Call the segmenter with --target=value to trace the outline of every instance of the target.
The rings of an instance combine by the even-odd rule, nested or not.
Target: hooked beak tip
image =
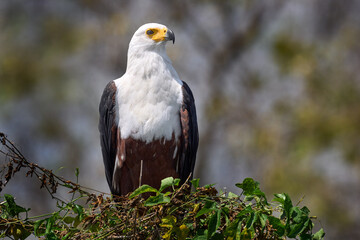
[[[171,42],[171,39],[174,45],[175,42],[175,35],[173,31],[169,29],[168,32],[168,38]]]

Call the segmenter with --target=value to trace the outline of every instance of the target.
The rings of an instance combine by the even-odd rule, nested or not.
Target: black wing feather
[[[183,91],[183,104],[180,112],[181,118],[182,135],[183,139],[183,144],[181,158],[179,162],[179,171],[181,182],[184,183],[191,173],[191,179],[193,176],[193,174],[198,146],[199,140],[197,120],[195,102],[193,95],[188,85],[183,81],[182,93]]]
[[[116,87],[115,83],[111,80],[106,86],[102,95],[99,107],[99,111],[100,115],[98,128],[100,133],[100,140],[103,158],[105,169],[106,178],[108,183],[111,189],[112,183],[112,179],[117,151],[117,140],[118,128],[116,120]]]

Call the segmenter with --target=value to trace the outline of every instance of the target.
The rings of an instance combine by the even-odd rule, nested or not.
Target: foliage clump
[[[19,206],[11,195],[4,194],[4,200],[0,204],[0,236],[16,239],[25,239],[32,234],[38,237],[49,239],[99,239],[110,238],[143,239],[251,239],[281,239],[290,238],[307,240],[312,239],[321,239],[325,236],[322,228],[316,233],[312,232],[314,225],[308,207],[294,206],[288,194],[275,194],[275,198],[269,203],[265,195],[259,188],[259,183],[250,178],[246,178],[243,182],[235,185],[240,189],[240,194],[219,192],[211,185],[200,187],[198,178],[179,186],[180,180],[170,177],[162,180],[160,188],[156,189],[147,185],[143,185],[127,196],[107,196],[103,193],[97,194],[91,193],[84,187],[55,175],[49,170],[40,167],[28,161],[4,135],[0,133],[0,140],[7,152],[0,150],[8,159],[1,172],[5,182],[0,183],[2,189],[12,176],[22,168],[26,168],[28,172],[27,176],[36,175],[42,185],[57,202],[57,212],[33,217],[28,216],[29,209]],[[70,188],[71,200],[67,202],[56,198],[55,194],[58,187]],[[80,173],[76,170],[76,177]]]

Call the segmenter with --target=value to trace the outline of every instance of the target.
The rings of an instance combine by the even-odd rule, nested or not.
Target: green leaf
[[[250,229],[256,221],[258,217],[258,213],[252,212],[251,211],[250,215],[247,220],[246,224],[246,228]]]
[[[243,190],[245,195],[248,195],[245,193],[251,193],[255,190],[256,184],[255,186],[255,181],[251,178],[245,178],[242,183],[239,183],[235,184],[235,185]]]
[[[73,189],[73,186],[69,184],[65,183],[63,186],[70,189]]]
[[[253,200],[254,198],[254,196],[252,195],[248,195],[246,196],[245,196],[244,200],[245,202],[249,202]]]
[[[254,211],[251,207],[252,206],[247,206],[247,207],[239,212],[236,217],[238,218],[241,217],[245,216],[245,215]]]
[[[292,203],[292,202],[288,194],[285,193],[284,208],[285,212],[289,214],[290,215],[291,210],[293,206]]]
[[[156,193],[160,192],[156,189],[150,186],[145,184],[146,185],[143,185],[136,189],[129,197],[129,199],[133,198],[141,194],[149,192],[156,192]]]
[[[313,239],[316,240],[320,240],[324,238],[325,234],[324,230],[321,228],[318,232],[313,235]]]
[[[282,194],[277,194],[273,195],[276,197],[271,201],[276,201],[280,203],[284,210],[286,216],[289,217],[290,215],[291,208],[293,207],[292,202],[288,194],[284,193]]]
[[[80,205],[76,204],[74,204],[72,208],[72,209],[74,212],[75,214],[76,212],[78,219],[79,217],[79,221],[82,221],[85,216],[84,211],[84,207]]]
[[[260,222],[262,227],[265,227],[266,226],[266,222],[268,218],[269,217],[265,214],[261,213],[259,216]]]
[[[170,215],[161,219],[162,223],[159,225],[162,227],[168,228],[169,230],[167,233],[162,236],[162,238],[171,240],[172,233],[175,233],[177,237],[177,239],[181,240],[185,240],[188,235],[190,231],[188,227],[184,224],[183,224],[179,227],[176,226],[177,218],[171,215]]]
[[[174,182],[174,178],[172,177],[168,177],[162,180],[161,181],[161,185],[159,191],[160,192],[161,192],[165,189],[172,186]]]
[[[180,178],[175,178],[173,184],[175,186],[179,186],[180,182]]]
[[[251,229],[247,229],[246,226],[242,232],[241,231],[240,238],[242,240],[249,240],[253,239],[254,233]]]
[[[309,219],[305,222],[301,222],[297,224],[290,225],[290,233],[288,235],[289,238],[294,238],[298,235],[302,233],[307,227],[309,222],[307,222],[311,220]]]
[[[78,177],[79,175],[79,168],[76,168],[75,171],[75,176]]]
[[[5,203],[7,213],[12,217],[18,216],[20,213],[24,212],[28,212],[29,210],[28,208],[28,210],[16,204],[13,196],[8,194],[4,194],[4,196],[6,201],[6,205]]]
[[[75,218],[70,216],[66,216],[63,220],[66,224],[70,224],[74,222]]]
[[[150,196],[145,202],[144,206],[152,206],[160,204],[169,203],[170,201],[170,197],[164,195],[164,194],[161,193],[155,196]]]
[[[291,211],[291,215],[292,219],[295,223],[300,223],[302,220],[304,216],[302,213],[302,211],[297,207],[292,207]]]
[[[51,232],[52,233],[47,234],[46,236],[46,240],[57,240],[60,238],[57,238],[55,234]]]
[[[199,183],[200,179],[198,178],[196,179],[194,179],[190,181],[191,183],[194,187],[196,190],[199,186]]]
[[[218,209],[214,212],[215,213],[210,216],[208,226],[208,236],[210,237],[214,236],[213,235],[219,227],[221,223],[221,211],[222,210]]]
[[[307,217],[309,215],[310,211],[310,210],[305,206],[301,208],[301,210]]]
[[[81,222],[80,219],[79,215],[75,217],[73,222],[73,226],[76,228],[80,223]]]
[[[34,235],[39,237],[40,236],[44,235],[44,233],[39,233],[39,231],[38,231],[40,227],[42,224],[46,219],[43,219],[35,221],[34,226]]]
[[[249,213],[253,213],[255,211],[250,207],[252,206],[249,206],[239,212],[236,216],[235,220],[230,223],[226,229],[225,234],[225,235],[231,239],[235,239],[239,240],[242,236],[242,225],[243,221],[247,216]]]
[[[162,227],[170,228],[174,227],[177,221],[176,217],[171,215],[167,216],[161,219],[161,222],[163,222],[159,225]]]
[[[208,230],[200,229],[198,229],[194,238],[194,240],[207,240],[208,232]]]
[[[84,209],[81,205],[75,204],[74,204],[73,208],[72,208],[74,212],[78,214],[78,215],[82,215],[84,213]]]
[[[212,201],[206,201],[205,206],[199,211],[195,217],[197,218],[201,216],[202,215],[206,214],[214,210],[216,210],[216,203]]]
[[[237,194],[230,192],[228,194],[228,198],[238,198],[239,196]]]
[[[241,219],[239,218],[237,218],[233,221],[229,223],[231,224],[228,224],[225,230],[225,234],[228,238],[232,239],[236,239],[237,232],[238,226],[241,221]],[[240,225],[240,229],[241,231],[241,227]],[[240,238],[240,235],[239,236]]]
[[[243,181],[243,183],[240,183],[234,184],[238,187],[242,189],[243,189],[243,193],[245,196],[249,196],[253,195],[266,198],[265,197],[265,195],[259,188],[259,183],[255,181],[251,178],[245,178]]]
[[[208,184],[203,187],[206,189],[213,187],[213,186],[217,184]]]
[[[285,200],[285,194],[274,194],[275,198],[271,200],[274,201],[279,202],[283,207]]]
[[[264,203],[265,204],[267,205],[268,204],[267,201],[265,193],[263,192],[259,189],[255,189],[252,194],[262,199],[263,199]],[[256,202],[260,202],[259,200]]]
[[[177,220],[175,216],[170,215],[161,219],[161,222],[160,227],[166,228],[170,229],[162,236],[163,239],[170,240],[174,229],[176,226],[176,222]]]
[[[68,232],[65,236],[60,239],[62,240],[66,240],[71,238],[69,237],[72,237],[74,233],[75,232],[69,231],[71,232]]]
[[[228,220],[229,215],[230,211],[230,210],[227,206],[223,206],[221,209],[221,211],[223,214],[226,220]]]
[[[55,218],[54,215],[50,217],[51,218],[46,219],[46,229],[45,234],[47,235],[51,233],[52,232],[52,228],[55,222]]]
[[[272,227],[276,230],[276,234],[280,237],[282,237],[285,233],[285,227],[281,222],[281,220],[273,216],[268,216],[269,224],[273,226]]]
[[[300,236],[300,240],[313,240],[312,235],[310,234],[301,234]]]
[[[238,222],[240,223],[238,223],[235,235],[235,239],[238,240],[242,239],[241,238],[242,228],[242,221],[242,220]]]
[[[195,217],[197,218],[212,211],[213,209],[206,208],[202,208],[197,214]]]
[[[189,234],[190,230],[188,226],[184,224],[183,224],[178,228],[177,235],[179,240],[185,240]]]
[[[14,239],[26,239],[31,233],[25,229],[23,225],[15,225],[17,224],[13,225],[8,229],[8,232],[11,237],[12,234],[13,238]]]

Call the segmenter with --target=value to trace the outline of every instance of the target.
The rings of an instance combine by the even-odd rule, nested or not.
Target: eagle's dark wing
[[[117,89],[114,81],[110,81],[106,86],[102,95],[99,107],[100,118],[98,127],[100,132],[100,140],[103,158],[105,169],[106,179],[111,189],[112,183],[114,168],[117,152],[117,145],[118,137],[117,139],[118,130],[118,126],[116,112],[116,91]]]
[[[182,135],[182,143],[180,159],[178,168],[181,181],[181,183],[184,183],[188,177],[190,173],[193,175],[199,139],[198,134],[198,129],[196,111],[194,99],[193,95],[190,89],[187,84],[183,82],[182,90],[183,94],[183,103],[180,110],[181,125]]]

